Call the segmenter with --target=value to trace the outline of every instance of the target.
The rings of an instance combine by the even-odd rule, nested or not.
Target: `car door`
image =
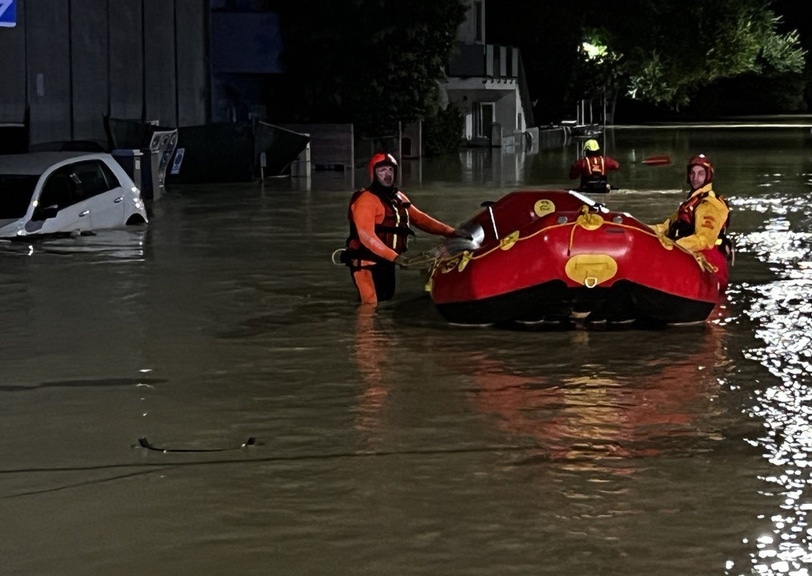
[[[124,199],[124,190],[111,170],[100,160],[92,160],[79,163],[73,166],[73,178],[80,183],[81,191],[90,213],[90,220],[94,230],[113,228],[124,225],[125,206]]]
[[[38,196],[37,205],[30,221],[26,223],[25,228],[29,234],[49,234],[63,232],[71,233],[91,230],[90,210],[80,192],[78,182],[72,175],[72,166],[63,166],[49,174],[43,183]]]

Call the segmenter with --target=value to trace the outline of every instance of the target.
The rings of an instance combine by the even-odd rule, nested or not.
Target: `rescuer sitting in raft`
[[[362,304],[375,305],[379,302],[389,300],[394,296],[396,279],[395,266],[405,267],[409,261],[403,254],[407,251],[409,235],[415,236],[410,224],[427,233],[446,237],[465,234],[419,210],[395,184],[399,164],[391,154],[378,153],[372,156],[368,164],[370,183],[367,187],[354,193],[351,198],[348,213],[350,232],[341,261],[348,265]]]
[[[721,291],[725,290],[728,284],[727,259],[732,257],[733,251],[732,241],[725,235],[729,225],[729,207],[726,200],[712,190],[714,171],[713,165],[703,153],[688,160],[687,169],[687,182],[691,188],[688,196],[679,206],[674,214],[661,223],[651,226],[659,235],[667,237],[681,247],[695,253],[701,253],[709,263],[718,269]]]
[[[573,179],[580,177],[580,184],[577,191],[596,193],[606,193],[610,191],[611,187],[608,181],[607,172],[621,168],[619,162],[608,156],[601,155],[598,140],[590,139],[584,143],[583,150],[584,156],[570,166],[569,177]]]

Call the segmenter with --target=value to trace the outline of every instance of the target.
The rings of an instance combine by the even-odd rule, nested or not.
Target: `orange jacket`
[[[387,261],[394,261],[396,257],[407,250],[407,233],[411,232],[410,224],[425,232],[437,235],[448,236],[453,234],[454,228],[439,221],[415,207],[402,191],[397,191],[389,203],[368,189],[363,189],[356,193],[351,201],[350,212],[351,231],[347,246],[351,249],[365,248],[380,259]],[[393,233],[393,227],[403,231],[398,233]],[[385,231],[381,226],[389,219]]]
[[[569,177],[572,179],[579,177],[588,177],[596,175],[606,175],[607,171],[618,170],[620,167],[619,163],[611,157],[597,155],[595,156],[584,156],[574,163],[572,165],[569,172]]]

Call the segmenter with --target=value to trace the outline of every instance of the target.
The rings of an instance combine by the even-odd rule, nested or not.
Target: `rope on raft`
[[[682,247],[670,239],[652,230],[647,230],[636,226],[604,220],[600,215],[589,212],[589,207],[584,206],[578,218],[574,221],[546,226],[522,238],[518,230],[501,238],[498,245],[476,255],[467,250],[459,254],[446,258],[434,257],[427,255],[426,263],[433,261],[432,271],[441,266],[450,268],[456,266],[461,270],[465,268],[469,261],[482,259],[498,250],[505,250],[509,249],[518,242],[529,240],[538,235],[557,228],[571,227],[568,251],[570,253],[573,245],[576,228],[583,228],[587,230],[594,230],[603,225],[626,229],[657,238],[665,250],[671,250],[675,247],[684,252],[692,255],[701,269],[705,271],[715,272],[719,269],[712,264],[700,253],[695,253]]]

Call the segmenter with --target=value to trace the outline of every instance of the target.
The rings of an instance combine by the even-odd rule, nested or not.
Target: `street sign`
[[[16,0],[0,0],[0,27],[16,27]]]

